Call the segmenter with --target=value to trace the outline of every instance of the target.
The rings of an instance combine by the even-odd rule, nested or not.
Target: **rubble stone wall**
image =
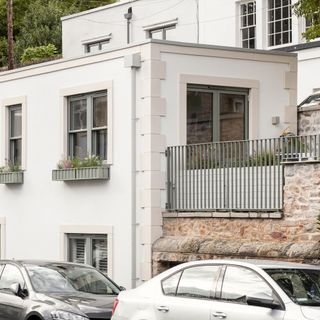
[[[153,274],[162,271],[167,262],[180,262],[197,259],[203,259],[221,257],[227,258],[234,257],[240,257],[271,258],[292,261],[319,262],[320,252],[320,232],[317,228],[317,218],[320,213],[320,162],[286,164],[284,168],[285,185],[284,190],[284,207],[282,219],[232,218],[212,218],[200,217],[170,218],[164,218],[163,225],[163,236],[153,246]]]
[[[320,134],[320,105],[316,105],[318,106],[307,107],[301,108],[298,112],[298,134],[301,135],[307,135]]]

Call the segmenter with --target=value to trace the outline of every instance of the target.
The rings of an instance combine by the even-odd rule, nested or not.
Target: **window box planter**
[[[23,182],[23,171],[20,171],[16,172],[0,172],[0,184],[22,184]]]
[[[110,177],[110,170],[109,166],[105,166],[101,167],[87,167],[79,168],[61,169],[53,170],[52,173],[52,180],[55,181],[70,181],[93,180],[108,180]]]

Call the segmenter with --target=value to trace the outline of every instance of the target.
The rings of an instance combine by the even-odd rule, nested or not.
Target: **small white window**
[[[242,47],[245,48],[255,48],[256,46],[256,4],[255,0],[250,2],[244,3],[240,5],[240,23],[241,39]]]
[[[8,154],[9,158],[8,159],[11,165],[21,166],[22,152],[22,104],[17,104],[19,105],[8,106],[9,116],[9,144],[8,142],[9,150]]]
[[[268,0],[268,42],[269,46],[274,46],[286,44],[292,42],[292,9],[291,0]]]
[[[145,26],[143,26],[143,30],[146,32],[147,38],[157,39],[162,40],[176,40],[176,26],[178,22],[178,18],[170,20],[163,22],[161,22]]]
[[[110,34],[94,38],[89,39],[82,41],[83,46],[84,44],[84,49],[85,53],[96,53],[107,49],[111,39],[112,34],[110,32]]]
[[[108,235],[79,234],[68,234],[68,261],[83,264],[87,264],[91,265],[99,270],[105,274],[108,274]]]

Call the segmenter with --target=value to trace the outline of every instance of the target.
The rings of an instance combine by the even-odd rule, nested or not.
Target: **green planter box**
[[[105,166],[101,167],[90,167],[70,169],[61,169],[53,170],[52,173],[52,180],[55,181],[69,181],[92,180],[108,180],[110,177],[110,170],[109,166]]]
[[[23,172],[21,171],[19,172],[4,172],[0,173],[0,184],[22,184],[23,182]]]

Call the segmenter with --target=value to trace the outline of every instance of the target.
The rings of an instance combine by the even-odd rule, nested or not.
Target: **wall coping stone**
[[[315,104],[317,105],[313,105],[311,106],[298,108],[298,113],[301,113],[311,111],[317,111],[319,110],[320,112],[320,104]]]

